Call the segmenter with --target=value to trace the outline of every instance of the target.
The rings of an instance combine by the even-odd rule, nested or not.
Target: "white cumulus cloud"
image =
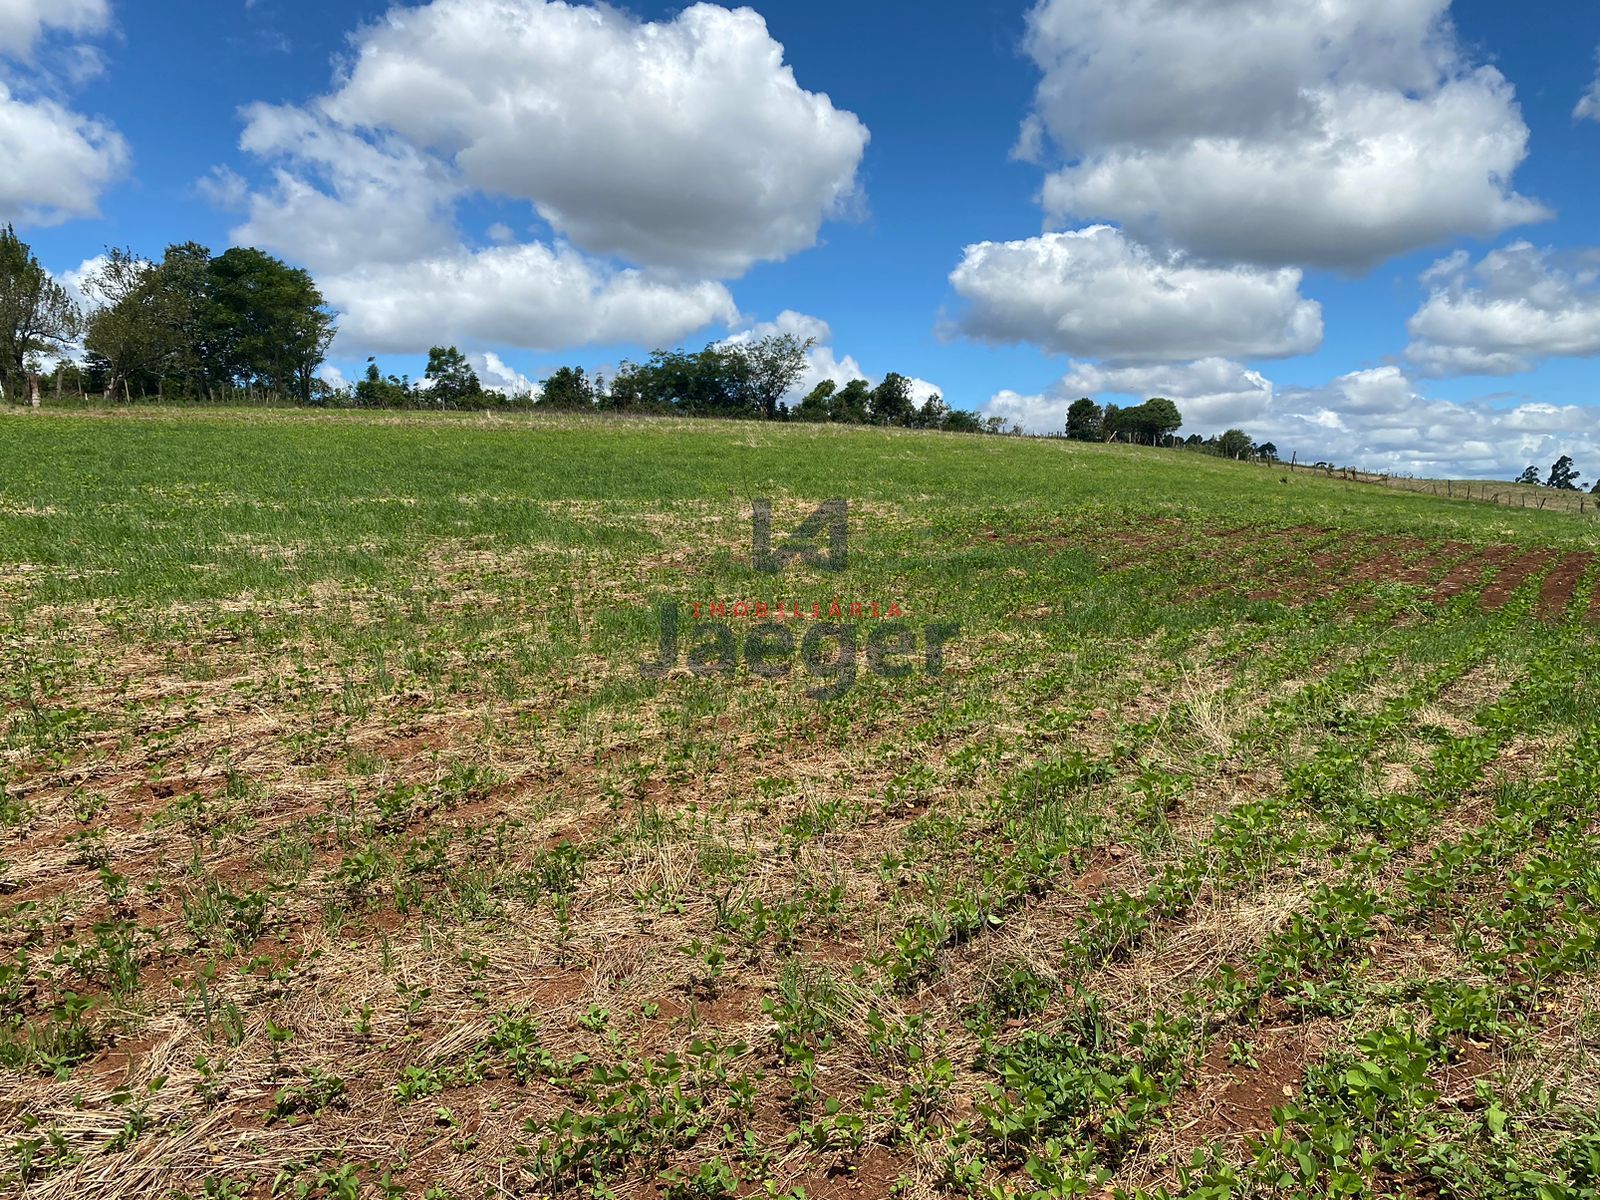
[[[1184,433],[1216,434],[1230,427],[1243,428],[1257,443],[1272,442],[1286,460],[1295,453],[1302,463],[1326,460],[1337,465],[1429,477],[1512,478],[1530,463],[1545,468],[1562,454],[1571,454],[1591,478],[1600,473],[1600,434],[1590,409],[1531,401],[1515,404],[1485,400],[1458,402],[1429,397],[1400,367],[1386,366],[1349,372],[1319,387],[1281,387],[1237,364],[1215,359],[1169,368],[1106,369],[1076,362],[1064,379],[1037,395],[1004,390],[992,397],[985,411],[1018,422],[1035,434],[1062,431],[1068,405],[1083,394],[1102,402],[1135,403],[1159,394],[1174,400],[1186,418]]]
[[[1512,478],[1530,463],[1545,469],[1562,454],[1574,455],[1580,468],[1600,472],[1600,431],[1596,431],[1592,410],[1579,406],[1559,406],[1533,401],[1510,405],[1486,400],[1459,402],[1430,397],[1393,366],[1350,373],[1316,389],[1283,389],[1257,436],[1272,437],[1284,452],[1295,446],[1304,462],[1308,457],[1426,477]]]
[[[486,342],[508,347],[546,351],[599,343],[669,344],[708,324],[736,322],[739,312],[725,286],[715,282],[679,282],[604,266],[566,246],[535,243],[475,251],[459,250],[411,263],[380,263],[321,278],[326,299],[341,312],[338,352],[348,357],[358,351],[416,352],[433,344]]]
[[[392,136],[366,137],[308,110],[290,106],[254,105],[246,109],[241,148],[274,165],[269,189],[243,194],[232,172],[216,173],[204,184],[213,200],[231,207],[246,206],[249,219],[233,233],[236,241],[280,252],[318,271],[336,272],[366,265],[405,262],[443,252],[458,244],[452,209],[461,192],[446,167]]]
[[[251,188],[225,167],[200,184],[212,201],[247,214],[233,236],[308,265],[341,315],[340,350],[417,351],[448,337],[479,353],[484,345],[549,350],[599,343],[668,344],[708,325],[736,323],[737,310],[722,280],[813,246],[826,218],[847,214],[857,195],[856,172],[869,135],[857,118],[801,87],[757,12],[698,3],[665,21],[642,21],[612,7],[539,0],[434,0],[417,6],[396,6],[352,36],[352,53],[327,94],[300,105],[252,105],[245,110],[241,149],[266,166],[268,177]],[[463,203],[484,199],[522,201],[552,235],[521,241],[508,221],[496,221],[483,239],[464,236],[457,219]]]
[[[110,23],[110,0],[0,0],[0,55],[26,61],[32,56],[36,43],[46,32],[53,31],[82,36],[100,33]]]
[[[1018,150],[1042,160],[1057,152],[1064,164],[1049,176],[1041,196],[1055,220],[1109,219],[1140,239],[1174,244],[1213,259],[1365,270],[1389,257],[1460,235],[1486,236],[1550,215],[1541,205],[1514,192],[1509,181],[1527,153],[1528,133],[1511,87],[1497,71],[1468,62],[1448,21],[1449,0],[1041,0],[1030,15],[1027,49],[1044,74]]]
[[[1121,363],[1173,362],[1210,357],[1283,357],[1315,351],[1323,339],[1321,306],[1299,295],[1301,272],[1295,268],[1213,267],[1194,262],[1179,254],[1154,251],[1131,241],[1114,228],[1102,225],[1005,243],[987,242],[970,245],[949,280],[967,305],[956,326],[968,336],[995,343],[1030,342],[1051,352],[1093,357]]]
[[[471,362],[485,389],[508,395],[533,395],[540,391],[539,385],[530,378],[506,364],[499,355],[491,351],[480,355],[471,356]]]
[[[868,134],[859,119],[799,85],[758,12],[697,3],[666,22],[643,22],[609,7],[526,0],[438,0],[419,7],[398,7],[357,34],[353,62],[334,93],[318,102],[319,115],[345,129],[386,131],[450,166],[471,189],[529,201],[556,232],[591,252],[618,255],[634,263],[726,277],[739,275],[755,262],[781,259],[815,244],[823,219],[848,212]]]
[[[1407,325],[1413,340],[1406,353],[1425,372],[1437,375],[1487,374],[1504,375],[1530,370],[1543,358],[1600,356],[1600,250],[1557,252],[1521,241],[1489,253],[1474,265],[1464,251],[1435,263],[1421,278],[1430,288],[1429,297]]]
[[[73,43],[38,61],[35,53],[42,39],[54,36],[84,37],[103,31],[111,20],[108,0],[0,0],[0,165],[0,221],[45,226],[97,215],[100,195],[127,169],[130,157],[126,141],[109,123],[73,110],[50,95],[65,82],[73,85],[96,73],[102,60],[94,47]],[[7,58],[20,65],[16,70],[7,69]]]
[[[99,196],[126,168],[130,157],[125,141],[112,127],[74,112],[49,99],[27,101],[15,96],[5,84],[0,82],[0,163],[0,221],[15,221],[32,225],[54,225],[73,218],[97,216]]]

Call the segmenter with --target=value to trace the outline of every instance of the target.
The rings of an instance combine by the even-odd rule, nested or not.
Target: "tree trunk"
[[[38,374],[28,371],[28,379],[30,398],[30,406],[34,408],[40,407],[41,397]]]

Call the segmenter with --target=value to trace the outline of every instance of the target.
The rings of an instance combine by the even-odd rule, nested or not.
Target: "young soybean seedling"
[[[1255,1055],[1256,1048],[1253,1043],[1242,1040],[1236,1040],[1229,1043],[1227,1049],[1227,1058],[1229,1065],[1240,1066],[1245,1066],[1253,1070],[1259,1069],[1260,1064]]]
[[[697,966],[703,965],[704,971],[696,971],[697,977],[694,981],[694,987],[705,995],[714,996],[718,990],[726,966],[727,958],[724,948],[727,940],[719,933],[707,942],[695,936],[683,950],[694,960]]]

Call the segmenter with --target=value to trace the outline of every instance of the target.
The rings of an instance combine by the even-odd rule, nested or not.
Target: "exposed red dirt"
[[[1567,613],[1579,585],[1583,580],[1594,560],[1594,555],[1585,553],[1570,553],[1565,555],[1546,577],[1542,586],[1538,607],[1539,614],[1558,619]]]
[[[1546,550],[1524,551],[1517,547],[1492,547],[1490,557],[1496,568],[1494,576],[1485,588],[1481,598],[1482,607],[1493,610],[1503,607],[1519,587],[1533,577],[1544,572],[1558,556],[1555,552]]]
[[[1489,1047],[1463,1041],[1456,1046],[1452,1062],[1434,1074],[1432,1081],[1445,1103],[1461,1107],[1473,1107],[1476,1103],[1476,1081],[1496,1075],[1500,1068],[1499,1059]]]
[[[891,1195],[896,1182],[905,1171],[905,1164],[892,1150],[875,1145],[864,1148],[853,1162],[843,1162],[831,1169],[806,1175],[798,1182],[808,1200],[881,1200]]]
[[[1184,1126],[1186,1143],[1193,1146],[1262,1136],[1274,1127],[1273,1110],[1290,1102],[1304,1082],[1307,1063],[1320,1056],[1326,1046],[1328,1031],[1318,1026],[1302,1025],[1240,1033],[1240,1037],[1262,1039],[1250,1052],[1256,1065],[1228,1062],[1228,1045],[1222,1038],[1213,1044],[1194,1076],[1196,1082],[1179,1102],[1175,1122]]]
[[[1317,527],[1200,529],[1169,521],[1142,530],[1113,530],[1093,535],[987,534],[988,540],[1053,549],[1073,549],[1093,554],[1112,569],[1135,569],[1165,555],[1206,562],[1211,577],[1182,593],[1193,600],[1222,595],[1287,604],[1307,603],[1362,584],[1400,584],[1429,589],[1421,598],[1427,603],[1444,604],[1482,587],[1479,601],[1486,609],[1501,609],[1521,586],[1544,575],[1536,612],[1545,619],[1562,619],[1595,563],[1593,553],[1532,550],[1512,545],[1476,546],[1462,541],[1438,541],[1386,535],[1345,536]],[[1588,619],[1600,621],[1599,590],[1588,605]]]
[[[1444,604],[1465,592],[1476,589],[1482,582],[1489,563],[1484,553],[1474,553],[1457,563],[1439,582],[1432,593],[1427,598],[1431,604]]]

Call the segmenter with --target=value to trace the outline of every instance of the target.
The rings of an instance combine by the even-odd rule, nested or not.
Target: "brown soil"
[[[1444,604],[1486,582],[1479,601],[1488,610],[1503,607],[1518,588],[1547,571],[1536,612],[1546,619],[1561,619],[1595,562],[1594,553],[1530,550],[1510,545],[1477,546],[1467,543],[1382,535],[1336,538],[1331,531],[1319,528],[1196,530],[1175,522],[1139,531],[1109,531],[1101,535],[1004,537],[990,532],[989,540],[1090,552],[1112,569],[1135,569],[1161,556],[1197,554],[1197,544],[1207,537],[1219,543],[1215,553],[1205,547],[1213,576],[1184,593],[1192,600],[1221,595],[1288,604],[1307,603],[1359,584],[1403,584],[1429,589],[1422,598],[1430,604]],[[1588,620],[1600,620],[1599,590],[1589,604]],[[1227,551],[1243,544],[1247,548],[1236,555]]]
[[[1170,1124],[1183,1129],[1185,1146],[1195,1148],[1223,1141],[1238,1141],[1259,1137],[1274,1128],[1273,1110],[1290,1102],[1303,1083],[1307,1064],[1321,1056],[1329,1041],[1329,1030],[1319,1025],[1301,1026],[1242,1032],[1239,1037],[1256,1041],[1252,1054],[1257,1066],[1229,1063],[1227,1041],[1218,1037],[1196,1072],[1194,1085],[1176,1103]]]
[[[1436,1073],[1432,1081],[1444,1103],[1462,1107],[1473,1107],[1477,1104],[1475,1083],[1479,1080],[1492,1077],[1501,1070],[1499,1057],[1488,1047],[1472,1042],[1460,1042],[1455,1049],[1455,1055],[1451,1063]]]
[[[1484,590],[1481,601],[1484,607],[1491,610],[1503,607],[1509,600],[1514,591],[1530,578],[1545,571],[1558,555],[1550,551],[1523,551],[1515,547],[1493,547],[1489,554],[1496,568],[1494,576]]]
[[[1556,618],[1564,616],[1571,604],[1577,588],[1584,578],[1594,560],[1594,555],[1585,553],[1570,553],[1565,555],[1546,577],[1542,586],[1538,609],[1541,615]]]
[[[1442,604],[1467,591],[1474,589],[1481,583],[1488,563],[1485,554],[1477,553],[1465,558],[1450,569],[1428,598],[1430,603]]]
[[[865,1148],[853,1159],[844,1160],[825,1171],[809,1173],[797,1182],[809,1200],[882,1200],[890,1196],[895,1183],[906,1170],[906,1163],[892,1151],[874,1144]]]

